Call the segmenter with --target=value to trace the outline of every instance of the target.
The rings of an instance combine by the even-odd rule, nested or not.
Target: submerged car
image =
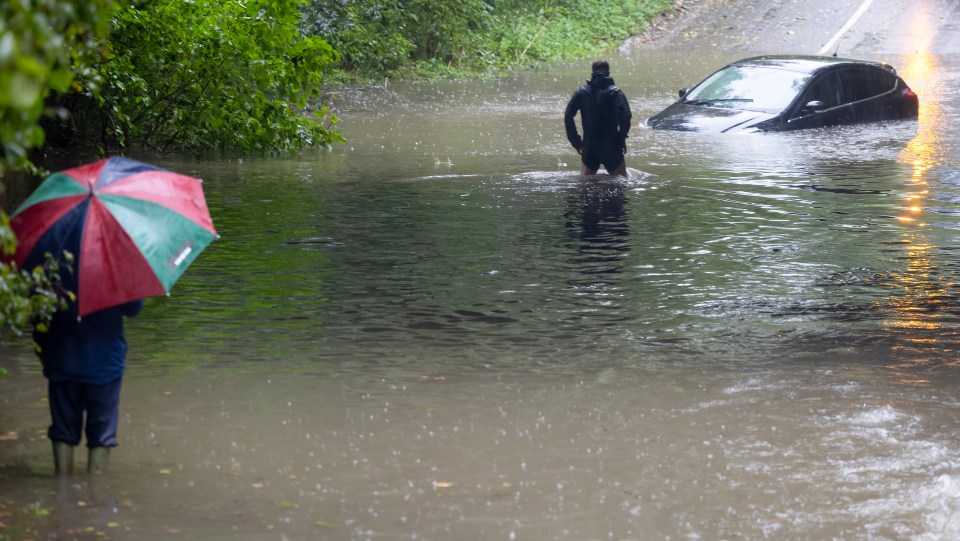
[[[775,131],[814,128],[888,120],[918,118],[918,97],[898,75],[893,67],[885,63],[820,56],[769,55],[747,58],[730,64],[717,71],[692,88],[680,90],[680,99],[646,122],[653,129],[712,132]]]

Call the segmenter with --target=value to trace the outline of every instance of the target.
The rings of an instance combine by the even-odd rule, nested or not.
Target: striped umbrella
[[[61,272],[64,287],[77,295],[77,315],[83,316],[98,310],[155,295],[168,294],[173,285],[204,248],[217,237],[204,197],[200,180],[122,157],[115,157],[56,173],[48,177],[15,212],[11,218],[11,226],[19,241],[14,260],[20,268],[30,269],[45,262],[47,253],[61,260],[65,251],[74,255],[73,272]]]

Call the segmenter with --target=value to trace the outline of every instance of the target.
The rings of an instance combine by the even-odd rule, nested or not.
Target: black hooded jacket
[[[591,80],[576,90],[567,105],[564,118],[567,137],[572,146],[578,150],[585,146],[589,148],[599,148],[606,146],[621,148],[628,135],[632,116],[627,99],[608,74],[599,71],[592,74]],[[579,110],[584,133],[582,139],[578,132],[574,118]]]

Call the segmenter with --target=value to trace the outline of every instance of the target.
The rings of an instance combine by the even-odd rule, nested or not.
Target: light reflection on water
[[[904,270],[894,276],[899,295],[891,300],[893,316],[884,323],[895,334],[903,337],[903,351],[921,351],[942,347],[945,364],[954,365],[952,344],[956,341],[957,282],[952,260],[942,261],[937,252],[953,253],[953,246],[936,243],[938,229],[951,230],[957,228],[955,223],[941,219],[940,215],[956,215],[956,210],[939,203],[942,195],[950,197],[949,190],[939,189],[941,183],[933,175],[949,164],[946,117],[943,106],[943,82],[936,76],[943,71],[938,58],[929,53],[930,39],[925,18],[917,18],[913,23],[922,27],[914,34],[924,36],[916,45],[916,51],[905,59],[901,74],[910,81],[913,89],[924,96],[917,135],[911,139],[899,159],[912,167],[912,173],[905,183],[904,200],[899,218],[907,227],[902,236]],[[905,373],[906,380],[928,382],[926,378]],[[933,360],[925,355],[913,362],[928,364]],[[899,360],[898,365],[910,362]]]
[[[861,539],[950,537],[960,531],[958,478],[956,362],[958,165],[952,152],[958,116],[947,101],[958,84],[944,73],[956,59],[918,56],[895,64],[922,96],[921,121],[768,136],[706,136],[635,129],[629,141],[631,179],[581,179],[562,135],[559,110],[583,76],[579,65],[492,82],[418,83],[339,98],[350,143],[345,148],[284,159],[160,163],[202,177],[221,239],[207,250],[167,298],[149,300],[146,312],[128,326],[131,351],[115,470],[98,486],[82,477],[54,498],[47,475],[42,382],[30,352],[15,351],[3,362],[16,373],[0,384],[0,434],[18,434],[0,443],[1,512],[39,502],[59,517],[52,528],[15,510],[14,526],[62,531],[88,524],[116,540],[163,536],[194,539],[567,539],[730,538]],[[631,98],[638,121],[668,104],[677,88],[728,59],[702,55],[694,62],[665,54],[658,58],[621,58],[615,77]]]

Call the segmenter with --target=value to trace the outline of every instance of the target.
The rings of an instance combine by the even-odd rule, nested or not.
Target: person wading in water
[[[75,305],[55,314],[47,332],[35,331],[34,338],[43,367],[43,374],[48,380],[48,399],[52,422],[47,434],[53,445],[55,473],[68,474],[73,472],[74,447],[78,446],[85,432],[88,451],[87,472],[102,473],[106,468],[110,449],[117,445],[117,435],[121,382],[124,371],[127,346],[123,330],[123,318],[136,316],[143,308],[143,301],[139,300],[122,305],[104,309],[78,319]]]
[[[592,63],[592,77],[586,84],[577,88],[566,107],[564,118],[565,127],[568,140],[581,157],[581,175],[595,175],[601,164],[610,175],[628,177],[625,163],[626,143],[632,116],[627,99],[611,78],[608,61],[598,60]],[[574,119],[579,110],[584,134],[582,138],[578,132]]]

